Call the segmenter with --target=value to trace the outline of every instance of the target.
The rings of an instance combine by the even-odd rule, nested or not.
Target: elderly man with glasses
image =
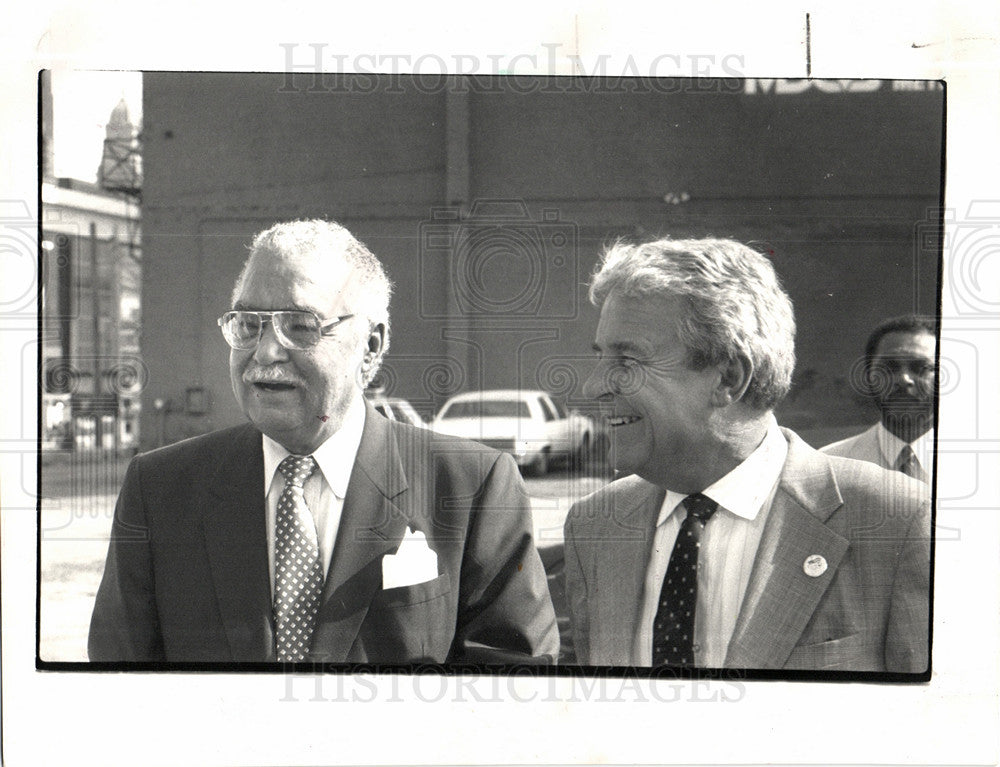
[[[234,289],[232,307],[218,322],[229,345],[232,389],[249,422],[138,456],[130,466],[117,505],[108,556],[91,623],[88,653],[92,661],[387,663],[517,663],[550,661],[558,652],[558,632],[542,566],[533,544],[527,495],[512,458],[483,446],[385,420],[367,405],[362,394],[388,349],[390,283],[379,261],[344,228],[321,220],[278,224],[257,236]]]

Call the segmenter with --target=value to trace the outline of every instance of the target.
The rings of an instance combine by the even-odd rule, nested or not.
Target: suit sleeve
[[[88,652],[90,661],[152,661],[164,658],[156,606],[150,547],[150,538],[142,496],[142,483],[138,459],[132,459],[116,504],[104,574],[97,594],[89,631]]]
[[[915,507],[915,513],[898,554],[885,643],[885,665],[887,671],[913,673],[926,672],[929,666],[929,608],[931,596],[930,589],[930,503],[925,500]]]
[[[576,663],[580,665],[589,665],[589,618],[587,608],[586,584],[576,544],[576,531],[574,521],[579,507],[575,505],[571,508],[564,527],[565,588],[570,622],[570,632]]]
[[[453,661],[481,663],[552,663],[557,658],[559,649],[558,628],[544,570],[533,540],[529,499],[513,458],[504,454],[499,456],[482,485],[472,507],[462,566],[461,589],[455,639],[451,653]]]

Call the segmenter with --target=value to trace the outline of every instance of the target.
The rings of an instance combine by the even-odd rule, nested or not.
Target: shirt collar
[[[908,443],[918,460],[923,466],[924,457],[930,454],[929,450],[933,442],[934,432],[933,428],[929,430],[912,442],[907,443],[892,433],[880,422],[877,427],[876,434],[880,452],[887,466],[895,467],[901,451]]]
[[[769,496],[783,469],[788,449],[788,444],[772,415],[764,438],[759,446],[739,465],[701,492],[716,502],[720,507],[746,520],[754,520]],[[687,495],[668,490],[657,521],[658,526],[665,521]]]
[[[339,499],[344,499],[362,434],[365,418],[365,407],[362,399],[358,396],[350,404],[341,428],[320,445],[312,454],[324,479]],[[268,495],[280,462],[291,453],[281,445],[266,435],[262,435],[264,459],[264,493]]]

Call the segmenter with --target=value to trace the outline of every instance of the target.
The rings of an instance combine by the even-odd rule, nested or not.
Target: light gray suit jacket
[[[831,455],[867,461],[887,469],[894,469],[885,459],[880,448],[877,437],[879,424],[877,423],[863,432],[854,436],[832,443],[821,448],[821,452]]]
[[[782,430],[790,446],[725,662],[725,667],[749,669],[834,669],[854,671],[929,673],[930,511],[926,485],[867,463],[822,455],[786,429]],[[565,526],[566,587],[577,662],[584,665],[636,666],[633,648],[654,529],[665,491],[634,475],[614,482],[572,506]],[[823,556],[829,568],[816,578],[805,573],[804,560],[813,555]]]

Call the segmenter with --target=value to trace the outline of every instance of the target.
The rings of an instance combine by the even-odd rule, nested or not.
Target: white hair
[[[688,351],[688,364],[696,370],[745,357],[753,363],[753,375],[742,400],[750,407],[771,410],[789,391],[795,360],[794,346],[795,324],[791,300],[782,288],[769,259],[737,241],[723,239],[661,240],[633,246],[619,241],[606,250],[592,278],[589,293],[592,303],[600,307],[610,293],[635,296],[659,295],[680,297],[684,308],[676,332]]]
[[[266,251],[283,254],[318,254],[334,263],[339,262],[351,267],[350,289],[358,300],[369,326],[369,332],[379,324],[385,324],[384,342],[380,354],[365,370],[363,383],[367,385],[374,377],[382,363],[382,359],[389,346],[389,307],[392,290],[392,284],[383,266],[376,256],[344,227],[334,222],[318,219],[310,219],[278,223],[256,235],[250,247],[250,253],[233,288],[233,302],[237,301],[241,293],[254,255]]]

